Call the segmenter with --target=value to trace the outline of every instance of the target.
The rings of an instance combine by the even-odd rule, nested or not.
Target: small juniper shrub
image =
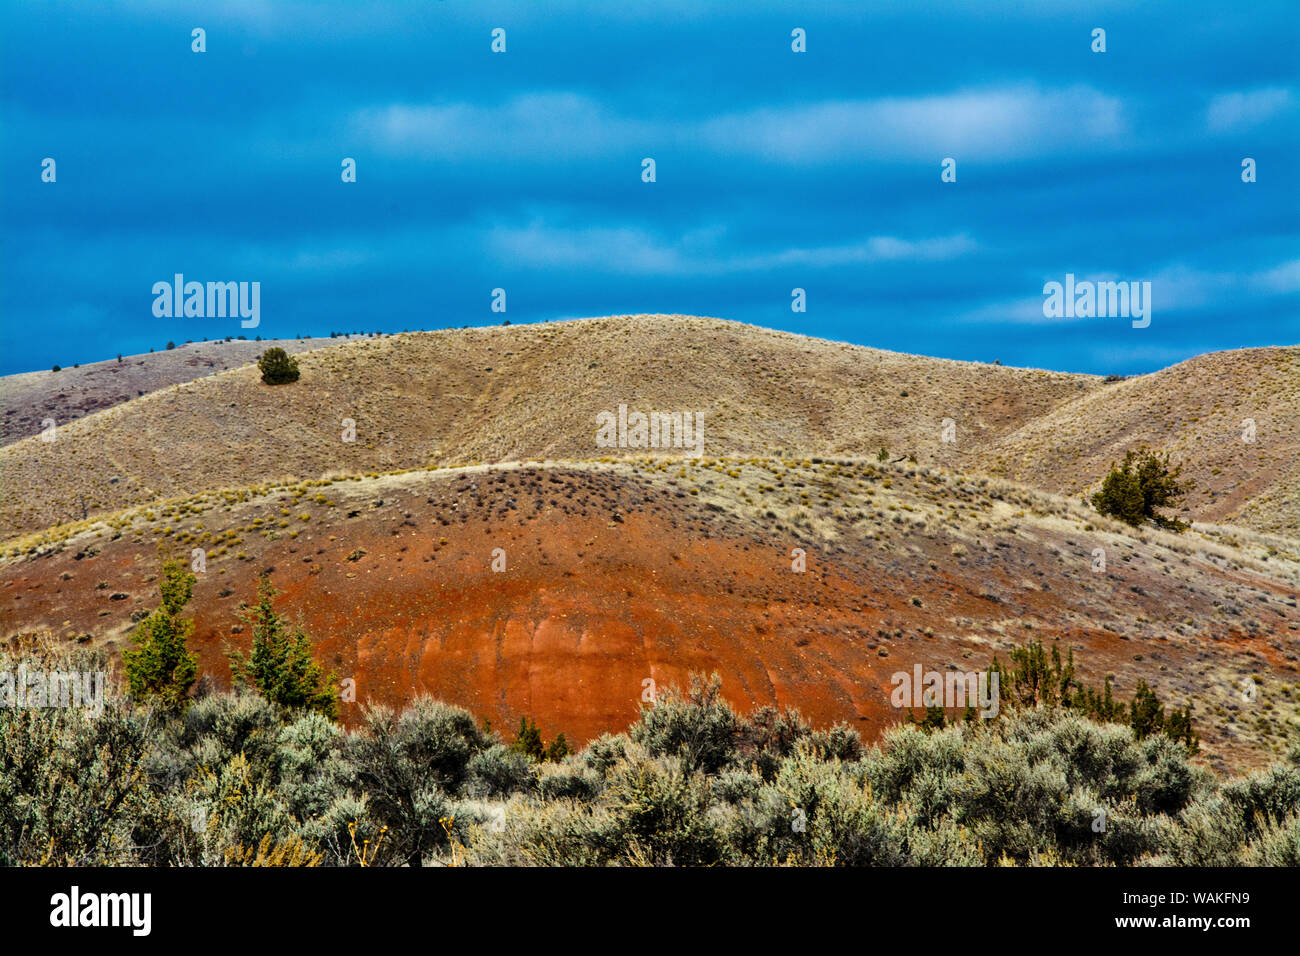
[[[297,360],[290,356],[282,347],[271,347],[261,354],[257,360],[258,367],[262,374],[262,381],[269,385],[278,385],[296,382],[300,376],[300,372]]]

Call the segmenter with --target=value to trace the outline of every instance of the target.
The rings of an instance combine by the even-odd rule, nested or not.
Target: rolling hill
[[[266,573],[281,591],[277,607],[304,622],[325,664],[356,682],[359,703],[400,704],[425,691],[506,726],[530,715],[548,737],[562,731],[577,743],[632,720],[647,682],[683,684],[691,671],[720,671],[727,696],[744,709],[768,703],[797,707],[819,723],[848,719],[871,739],[902,715],[889,704],[890,675],[913,668],[976,670],[1031,638],[1076,653],[1082,675],[1095,684],[1110,676],[1124,699],[1145,679],[1169,705],[1192,704],[1208,759],[1222,770],[1273,760],[1300,714],[1300,539],[1296,527],[1297,347],[1214,353],[1127,381],[896,354],[703,318],[633,315],[544,325],[401,334],[299,351],[300,381],[272,389],[248,365],[173,383],[59,426],[55,442],[29,435],[0,449],[0,639],[36,634],[120,650],[155,600],[162,559],[204,557],[191,609],[203,672],[227,681],[226,651],[248,640],[237,613]],[[1186,512],[1196,524],[1184,535],[1111,523],[1078,499],[1127,447],[1169,449],[1199,484]],[[604,447],[596,441],[598,416],[618,409],[702,413],[704,450]],[[1240,424],[1253,418],[1255,441],[1243,441]]]
[[[1300,532],[1300,347],[1275,347],[1237,350],[1203,355],[1149,375],[1140,376],[1078,396],[1004,436],[981,459],[983,470],[1066,495],[1084,491],[1129,449],[1143,445],[1169,452],[1196,484],[1186,502],[1185,513],[1204,521],[1229,522],[1261,530],[1294,535]]]

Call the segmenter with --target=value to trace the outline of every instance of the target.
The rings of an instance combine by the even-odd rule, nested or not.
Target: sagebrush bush
[[[686,772],[715,773],[735,757],[740,724],[735,713],[721,695],[721,679],[716,673],[707,679],[692,674],[689,693],[683,694],[670,687],[652,707],[643,708],[640,719],[631,728],[631,739],[646,748],[650,755],[680,757]]]
[[[96,714],[83,707],[20,707],[10,698],[0,708],[0,865],[112,865],[130,862],[132,847],[120,821],[137,811],[141,796],[138,784],[158,722],[148,710],[135,711],[124,703],[120,681],[102,652],[62,649],[42,644],[0,654],[0,679],[12,696],[14,676],[22,672],[104,673],[102,709]]]
[[[965,721],[928,732],[910,724],[894,727],[868,749],[849,727],[814,730],[795,712],[764,708],[742,717],[721,699],[715,678],[664,695],[623,734],[600,736],[577,754],[538,764],[484,728],[465,710],[422,697],[402,712],[375,707],[349,732],[321,713],[281,706],[253,693],[210,693],[179,713],[159,699],[132,702],[115,679],[98,717],[77,709],[0,707],[0,864],[289,865],[760,865],[1296,865],[1300,850],[1300,745],[1293,744],[1287,761],[1222,784],[1192,761],[1188,746],[1159,731],[1139,739],[1130,723],[1098,723],[1061,704],[1014,705],[996,720]],[[32,647],[0,652],[0,675],[28,666],[83,671],[108,666],[103,656]]]
[[[1241,863],[1248,866],[1295,867],[1300,866],[1300,814],[1294,813],[1280,821],[1268,823],[1246,847],[1242,855]]]
[[[562,799],[554,802],[546,802],[505,814],[504,827],[500,833],[479,830],[480,837],[470,848],[469,862],[478,865],[527,866],[607,866],[614,852],[610,836],[612,823],[608,812],[603,806]]]
[[[526,755],[504,744],[498,743],[490,746],[474,755],[469,762],[468,769],[471,780],[470,792],[476,795],[491,797],[503,797],[533,789],[535,782],[533,764]]]
[[[467,780],[471,759],[494,743],[466,710],[421,697],[399,714],[387,708],[374,708],[367,712],[363,733],[352,736],[349,755],[358,788],[367,795],[367,812],[391,831],[387,852],[412,865],[422,865],[434,850],[449,843],[443,820],[452,816],[452,797]]]
[[[121,825],[141,795],[137,784],[149,742],[150,718],[110,705],[98,718],[88,719],[73,709],[28,709],[0,708],[0,865],[46,864],[61,865],[120,865],[130,862],[132,847]]]
[[[710,803],[708,786],[701,775],[688,772],[685,758],[655,758],[637,755],[613,770],[608,787],[612,837],[625,861],[646,865],[711,865],[723,861],[723,843],[709,816]]]
[[[838,761],[823,762],[814,751],[801,747],[797,753],[783,761],[772,785],[773,790],[788,804],[789,810],[779,829],[774,832],[773,848],[778,858],[785,861],[824,865],[869,866],[893,866],[907,863],[907,822],[904,815],[877,797],[869,785],[860,783],[842,771]]]
[[[1300,808],[1300,769],[1287,765],[1276,765],[1228,783],[1219,791],[1228,812],[1234,814],[1245,840],[1254,840],[1264,831],[1281,823]]]
[[[629,739],[623,735],[613,735],[607,733],[591,741],[578,757],[587,765],[603,777],[610,769],[626,756]]]
[[[537,781],[538,792],[542,799],[550,801],[569,798],[585,801],[590,801],[596,798],[604,788],[605,781],[600,773],[580,762],[567,760],[560,764],[550,764],[541,769]]]

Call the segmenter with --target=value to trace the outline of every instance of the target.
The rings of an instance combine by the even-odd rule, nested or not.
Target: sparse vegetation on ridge
[[[1198,518],[1280,533],[1300,525],[1300,458],[1288,437],[1300,412],[1300,348],[1282,347],[1215,353],[1108,387],[1097,377],[951,361],[827,342],[720,320],[673,316],[620,316],[597,319],[358,338],[306,351],[294,339],[277,345],[295,353],[311,388],[266,389],[253,366],[220,371],[224,346],[187,346],[125,364],[98,363],[92,374],[106,380],[140,373],[141,397],[121,404],[121,388],[96,389],[57,416],[59,441],[46,444],[37,436],[49,402],[62,408],[83,392],[44,372],[7,377],[5,393],[15,403],[0,457],[0,537],[81,518],[84,504],[92,516],[162,497],[336,471],[357,474],[510,459],[580,459],[593,457],[591,413],[635,393],[651,408],[704,410],[707,451],[734,458],[789,449],[783,457],[868,456],[884,445],[891,457],[970,474],[993,474],[1066,496],[1091,491],[1114,458],[1139,443],[1186,461],[1198,487],[1189,502]],[[190,367],[171,359],[195,349],[210,357],[197,378],[159,390],[148,377],[155,361],[172,377]],[[576,394],[572,383],[589,381],[593,362],[600,371],[601,395]],[[186,440],[186,454],[158,454],[162,434]],[[356,422],[356,442],[338,440],[344,415]],[[1257,441],[1242,441],[1242,421],[1258,420]],[[956,441],[940,440],[944,416],[954,419]],[[710,358],[708,381],[692,372],[705,352]],[[1166,401],[1176,391],[1188,405]],[[330,395],[328,415],[318,399]]]

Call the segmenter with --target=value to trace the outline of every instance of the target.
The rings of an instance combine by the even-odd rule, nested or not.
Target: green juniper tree
[[[264,575],[259,586],[258,604],[241,612],[240,619],[251,628],[253,641],[249,656],[235,650],[229,654],[233,676],[237,684],[253,686],[267,699],[287,708],[314,711],[331,718],[337,717],[337,699],[333,689],[337,679],[335,673],[326,674],[323,667],[312,658],[312,642],[300,624],[292,625],[273,610],[273,600],[276,594],[268,576]]]
[[[179,616],[191,597],[195,578],[178,560],[169,560],[163,564],[160,584],[161,606],[139,623],[131,638],[138,649],[125,651],[123,656],[131,697],[138,701],[154,700],[170,711],[182,711],[188,702],[188,692],[197,677],[198,655],[188,651],[187,640],[193,630],[193,620]]]
[[[1055,644],[1049,653],[1041,642],[1035,640],[1010,651],[1011,664],[1003,665],[996,654],[988,669],[989,678],[997,674],[1000,699],[1010,707],[1058,707],[1075,710],[1094,721],[1127,724],[1139,740],[1155,734],[1162,734],[1185,745],[1192,754],[1199,750],[1199,739],[1193,728],[1190,703],[1185,708],[1166,711],[1155,692],[1145,681],[1139,680],[1131,703],[1127,705],[1113,697],[1113,676],[1107,675],[1100,691],[1077,680],[1072,647],[1063,660]]]
[[[926,707],[923,718],[918,722],[909,710],[909,721],[917,725],[923,730],[929,732],[943,729],[947,724],[945,709],[941,706],[936,705]]]
[[[1057,646],[1053,646],[1049,655],[1040,641],[1031,641],[1027,644],[1010,650],[1010,666],[1004,667],[996,655],[988,670],[990,682],[994,673],[998,675],[999,695],[1009,703],[1034,707],[1038,704],[1072,706],[1077,688],[1072,648],[1067,651],[1067,659],[1063,662]]]
[[[545,754],[545,760],[552,762],[561,762],[572,753],[572,751],[566,740],[565,735],[561,732],[556,736],[548,747]]]
[[[531,718],[521,717],[520,724],[516,739],[512,745],[512,749],[524,754],[534,761],[543,761],[546,756],[546,750],[540,732]]]
[[[1159,514],[1157,508],[1174,507],[1195,484],[1190,480],[1181,481],[1182,465],[1171,465],[1168,454],[1160,455],[1143,448],[1126,452],[1123,462],[1112,466],[1099,491],[1092,495],[1091,502],[1099,513],[1117,518],[1135,527],[1149,520],[1168,530],[1179,532],[1189,527],[1185,522]]]
[[[1157,697],[1144,680],[1139,680],[1130,711],[1130,724],[1137,739],[1142,739],[1162,729],[1164,725],[1164,710]]]
[[[272,347],[263,352],[257,360],[259,369],[262,373],[262,381],[270,385],[278,385],[298,381],[300,374],[297,360],[288,355],[284,349],[279,347]]]
[[[1200,751],[1199,740],[1193,729],[1191,714],[1192,705],[1188,703],[1182,710],[1173,709],[1166,718],[1164,726],[1165,735],[1176,741],[1183,743],[1193,755]]]
[[[1199,750],[1199,741],[1192,728],[1190,704],[1182,710],[1174,709],[1167,713],[1154,692],[1144,681],[1140,680],[1131,706],[1129,723],[1138,739],[1142,739],[1152,734],[1159,733],[1184,744],[1194,753]]]
[[[1104,681],[1104,690],[1100,693],[1091,687],[1084,687],[1076,699],[1076,703],[1080,710],[1091,719],[1102,722],[1125,722],[1125,705],[1120,701],[1116,701],[1113,696],[1113,675],[1107,675]]]

